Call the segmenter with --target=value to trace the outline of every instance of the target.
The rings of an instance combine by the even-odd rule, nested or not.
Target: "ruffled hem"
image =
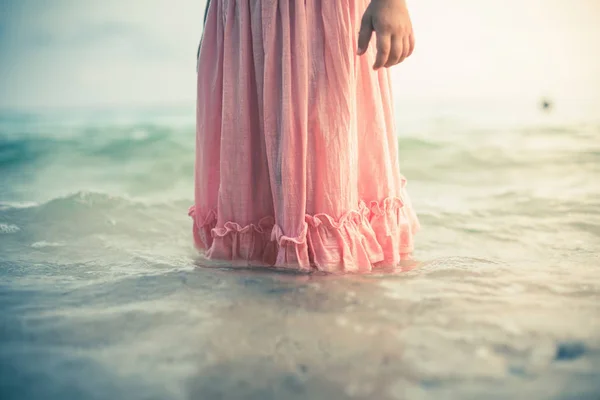
[[[209,210],[202,215],[194,206],[190,207],[189,214],[194,220],[193,236],[196,247],[204,252],[206,259],[225,260],[233,266],[256,266],[275,267],[306,271],[341,272],[368,272],[375,268],[385,268],[398,266],[401,261],[409,259],[413,249],[413,236],[419,229],[419,223],[406,194],[402,197],[389,197],[379,202],[375,201],[368,203],[361,201],[356,210],[350,210],[337,220],[326,214],[306,215],[304,227],[301,233],[294,237],[286,236],[272,216],[266,216],[256,223],[242,226],[234,222],[227,222],[221,227],[217,227],[217,215],[215,210]]]

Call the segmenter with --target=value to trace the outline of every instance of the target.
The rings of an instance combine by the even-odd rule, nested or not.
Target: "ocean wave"
[[[20,229],[17,225],[11,224],[0,223],[0,234],[9,234],[18,232]]]
[[[109,140],[92,140],[85,150],[88,155],[119,160],[123,160],[138,157],[142,159],[149,157],[154,157],[163,158],[166,156],[188,152],[192,155],[193,149],[194,139],[193,135],[185,135],[185,132],[179,131],[175,131],[169,128],[152,126],[141,126],[130,129],[120,130],[116,132],[111,132],[111,136]],[[102,135],[105,129],[90,128],[86,132],[87,137],[97,137]],[[183,141],[188,141],[190,145],[185,145]]]
[[[421,137],[409,136],[407,137],[402,137],[398,139],[400,152],[411,151],[426,150],[435,149],[439,149],[444,147],[444,143],[430,139],[426,139]]]
[[[181,205],[185,205],[186,212],[191,200],[184,199],[174,200],[172,202],[158,201],[153,201],[142,199],[137,199],[122,195],[118,195],[96,191],[83,190],[63,196],[57,197],[41,203],[3,203],[5,210],[27,210],[34,211],[39,214],[60,212],[62,210],[84,209],[105,210],[121,210],[128,211],[149,209],[156,208],[163,208],[172,209]]]
[[[32,248],[41,248],[56,247],[60,247],[65,246],[65,243],[61,242],[55,242],[39,241],[41,242],[36,242],[32,244],[31,245]]]
[[[72,164],[77,160],[84,160],[89,163],[98,160],[105,163],[107,159],[111,161],[121,161],[157,159],[169,158],[173,160],[181,159],[181,154],[188,153],[188,158],[192,158],[194,142],[193,130],[179,129],[173,129],[168,127],[139,125],[132,127],[88,127],[72,133],[66,132],[49,135],[31,134],[22,131],[18,134],[6,135],[0,134],[0,168],[19,167],[47,159],[60,164]]]
[[[0,210],[0,219],[7,228],[27,236],[29,242],[41,244],[58,243],[74,236],[106,233],[119,234],[158,234],[180,228],[179,222],[188,221],[186,212],[191,200],[179,200],[155,202],[98,192],[86,191],[81,191],[62,197],[57,197],[45,202],[27,206],[7,207]],[[19,227],[18,232],[15,227]]]
[[[41,158],[42,154],[49,152],[52,147],[54,147],[52,139],[50,141],[40,138],[14,138],[0,137],[0,170],[10,167],[19,167],[25,164],[31,163]]]

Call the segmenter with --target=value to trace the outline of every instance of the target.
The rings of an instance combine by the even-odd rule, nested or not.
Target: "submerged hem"
[[[337,219],[325,213],[310,215],[306,213],[302,231],[297,236],[286,236],[273,216],[265,216],[257,222],[243,226],[230,220],[217,228],[217,213],[214,209],[208,210],[202,216],[195,206],[191,206],[188,213],[194,220],[193,230],[194,244],[208,259],[226,261],[233,266],[282,268],[305,271],[342,272],[370,271],[375,268],[385,268],[398,266],[401,261],[408,260],[413,250],[413,236],[420,228],[418,220],[406,198],[396,197],[388,197],[381,201],[360,201],[357,209],[350,210]]]

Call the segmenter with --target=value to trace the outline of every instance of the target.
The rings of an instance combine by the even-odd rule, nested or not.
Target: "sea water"
[[[309,275],[264,271],[198,268],[187,210],[193,201],[194,107],[129,110],[3,111],[0,117],[0,396],[4,399],[259,399],[600,399],[600,167],[600,109],[589,104],[559,102],[544,112],[534,103],[475,101],[398,105],[398,141],[402,172],[423,227],[416,239],[418,267],[410,271],[341,276]]]

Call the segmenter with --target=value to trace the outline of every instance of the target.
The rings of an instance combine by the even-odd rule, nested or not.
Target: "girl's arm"
[[[373,68],[378,69],[382,67],[390,67],[399,63],[412,54],[415,43],[414,35],[410,18],[405,0],[372,0],[364,14],[361,23],[361,27],[358,39],[358,54],[361,55],[365,53],[368,47],[373,31],[375,31],[376,35],[377,56]]]

